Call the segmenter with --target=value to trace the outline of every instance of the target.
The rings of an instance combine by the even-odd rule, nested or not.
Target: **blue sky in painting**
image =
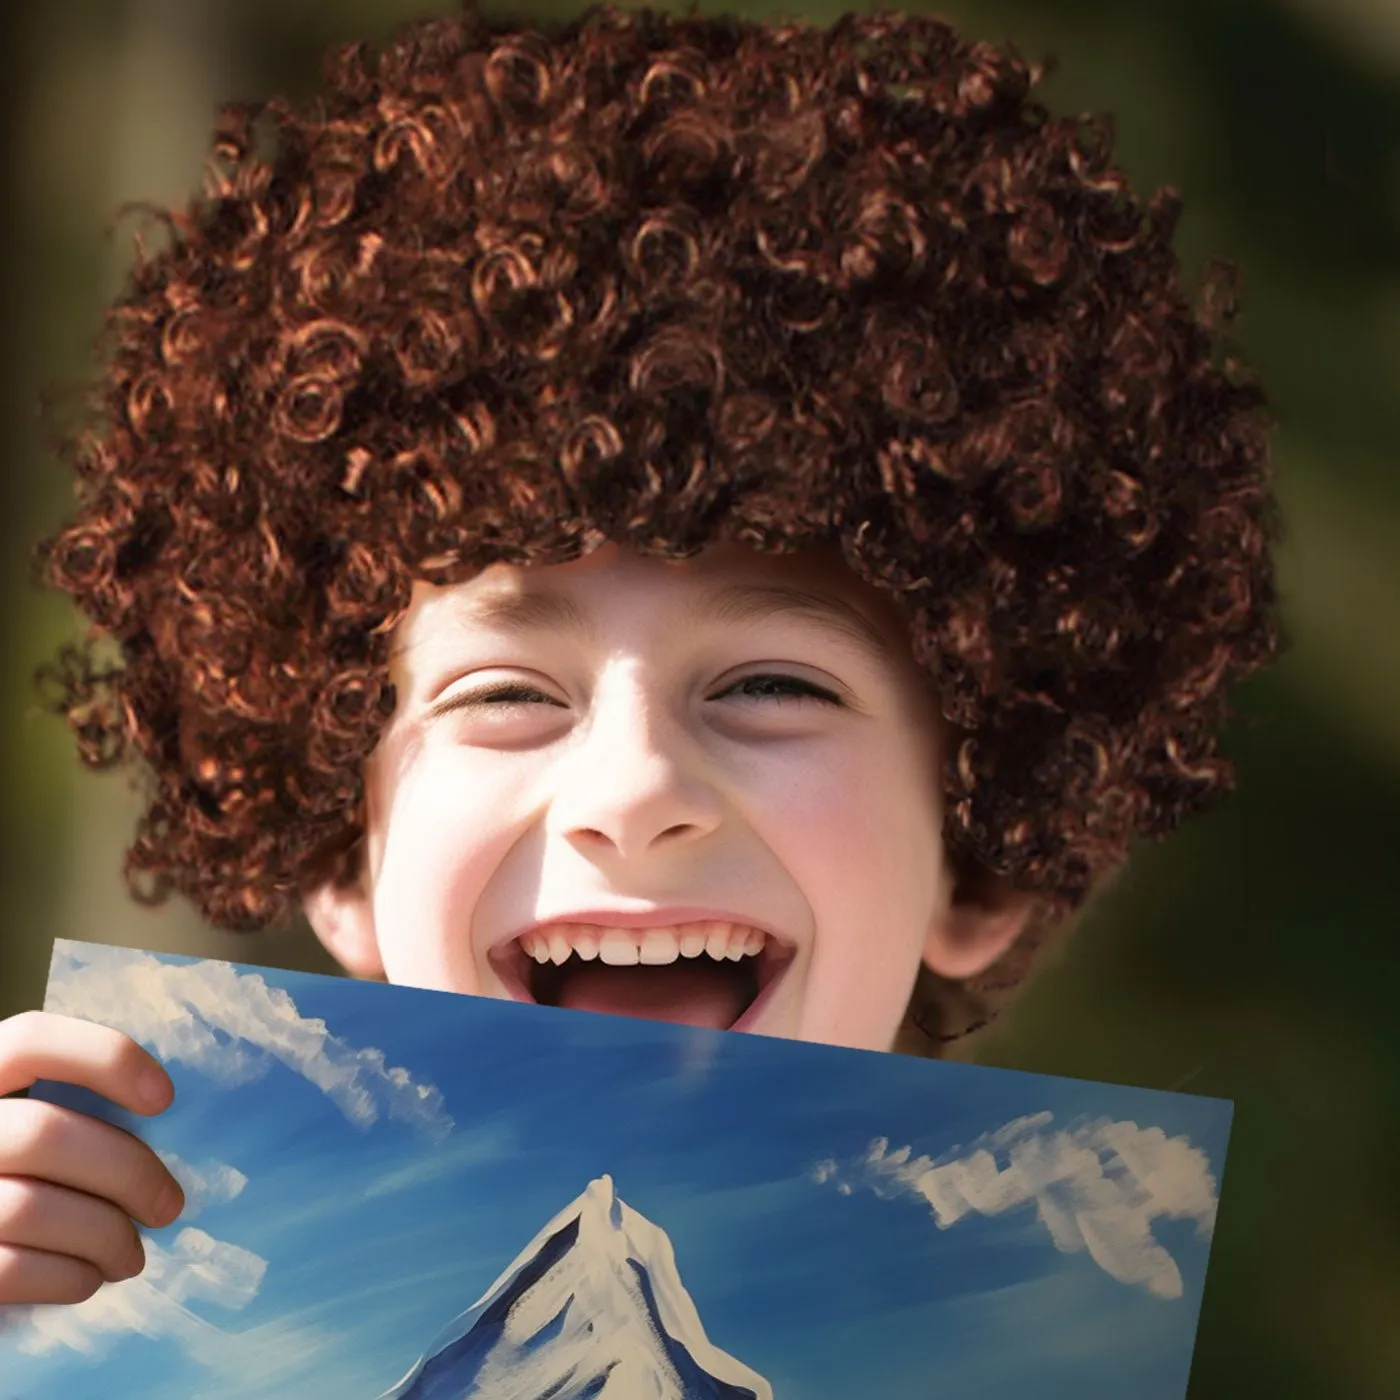
[[[450,1319],[473,1303],[541,1227],[599,1175],[611,1173],[621,1198],[670,1234],[681,1276],[713,1342],[769,1379],[776,1400],[878,1395],[894,1400],[1048,1400],[1092,1394],[1183,1400],[1231,1114],[1221,1100],[855,1052],[64,942],[57,947],[48,1005],[127,1029],[165,1059],[178,1091],[174,1108],[147,1124],[102,1105],[103,1116],[139,1130],[187,1179],[193,1209],[176,1226],[150,1233],[153,1277],[107,1288],[78,1309],[0,1310],[0,1400],[137,1393],[149,1400],[231,1400],[292,1393],[307,1400],[372,1400],[402,1375]],[[91,1110],[97,1102],[80,1091],[44,1086],[44,1096]]]

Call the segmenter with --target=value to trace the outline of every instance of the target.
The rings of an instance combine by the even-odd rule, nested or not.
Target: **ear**
[[[1036,906],[1035,897],[1016,890],[999,878],[980,871],[958,878],[948,902],[931,922],[924,949],[924,961],[929,970],[948,981],[963,981],[985,971],[1017,941],[1029,923]]]
[[[357,845],[322,878],[307,887],[302,893],[302,909],[317,938],[327,950],[352,976],[363,979],[383,978],[384,970],[376,936],[372,898],[363,871],[362,849]]]

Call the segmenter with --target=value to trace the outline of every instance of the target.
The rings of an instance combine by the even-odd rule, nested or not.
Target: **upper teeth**
[[[573,954],[586,961],[597,959],[610,965],[664,965],[682,958],[696,958],[704,954],[714,959],[736,961],[762,952],[767,938],[762,931],[748,926],[721,921],[703,921],[674,926],[628,929],[573,923],[549,924],[525,933],[519,940],[525,952],[537,962],[562,964]]]

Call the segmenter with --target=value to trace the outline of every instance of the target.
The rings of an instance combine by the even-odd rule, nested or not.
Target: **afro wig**
[[[393,707],[387,649],[416,581],[459,582],[493,562],[563,563],[608,541],[670,559],[725,541],[772,553],[835,545],[853,573],[897,601],[948,728],[945,840],[956,861],[1034,896],[1041,917],[1002,962],[969,984],[921,983],[915,1015],[932,1036],[947,1038],[989,1019],[1041,944],[1140,837],[1165,834],[1229,783],[1218,745],[1227,688],[1278,650],[1264,395],[1222,345],[1233,297],[1223,268],[1189,299],[1171,245],[1178,202],[1171,190],[1139,203],[1112,159],[1106,121],[1053,118],[1029,96],[1040,73],[1007,50],[963,41],[942,21],[893,13],[845,17],[828,28],[604,8],[554,27],[489,20],[475,12],[405,26],[377,55],[361,44],[330,54],[321,97],[223,109],[203,198],[162,215],[169,237],[138,259],[108,318],[91,415],[63,443],[77,482],[77,514],[39,550],[42,577],[70,595],[94,625],[44,673],[90,767],[130,763],[145,777],[144,813],[125,867],[137,898],[184,894],[215,924],[237,930],[287,917],[310,879],[355,848],[362,819],[363,768]]]

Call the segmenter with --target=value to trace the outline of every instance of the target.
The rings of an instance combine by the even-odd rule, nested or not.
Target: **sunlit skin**
[[[453,588],[419,587],[395,638],[392,667],[398,707],[366,771],[366,831],[356,880],[319,886],[306,896],[307,915],[324,943],[352,971],[408,985],[500,997],[513,995],[487,952],[534,922],[584,910],[721,909],[776,934],[787,962],[746,1030],[853,1047],[889,1050],[899,1029],[921,960],[948,977],[967,977],[993,961],[1022,927],[1017,909],[980,909],[959,903],[941,842],[940,735],[936,712],[893,605],[826,553],[779,557],[727,546],[681,562],[644,558],[610,545],[570,564],[527,568],[498,565]],[[844,610],[844,619],[790,607],[716,608],[717,596],[770,588],[799,590]],[[710,1007],[676,1016],[642,1003],[612,1009],[723,1026],[730,1018]],[[571,621],[539,606],[546,596],[571,604]]]

